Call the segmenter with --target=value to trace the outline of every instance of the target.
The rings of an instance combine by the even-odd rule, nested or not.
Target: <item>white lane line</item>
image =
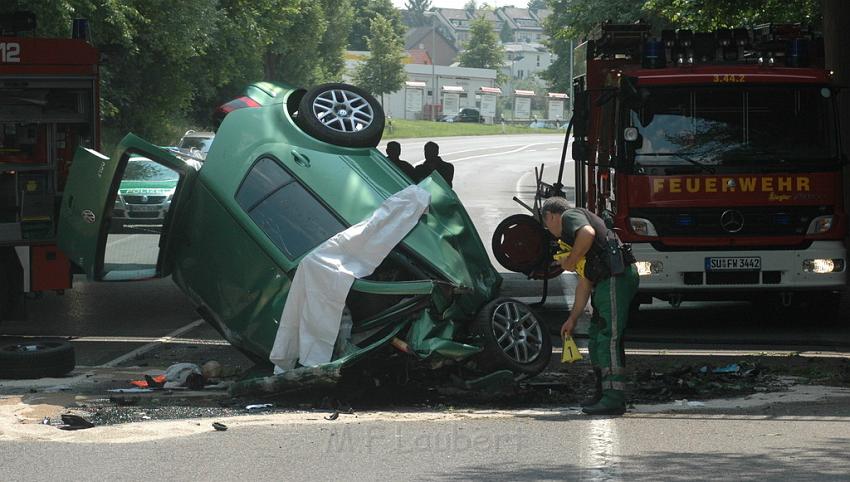
[[[157,337],[118,337],[98,336],[76,337],[59,337],[66,338],[75,343],[81,342],[108,343],[152,343],[175,344],[200,345],[207,345],[226,346],[231,345],[226,340],[216,339],[181,338],[173,337],[169,338]]]
[[[621,480],[616,455],[618,445],[618,441],[615,418],[594,418],[590,420],[588,439],[586,446],[587,462],[585,472],[582,476],[582,480],[602,481]]]
[[[534,174],[534,171],[528,171],[519,178],[515,186],[515,193],[516,197],[526,202],[530,205],[534,202],[529,202],[521,197],[521,187],[524,183],[525,178],[529,176]]]
[[[182,334],[191,330],[206,322],[202,319],[198,319],[170,333],[165,336],[116,358],[104,364],[100,365],[100,367],[114,367],[126,361],[137,357],[147,352],[152,350],[161,344],[166,343]]]
[[[461,161],[478,158],[485,157],[491,157],[495,155],[503,155],[517,153],[523,151],[529,147],[537,145],[542,145],[539,143],[531,143],[533,144],[528,144],[513,150],[504,152],[493,153],[471,156],[450,160],[446,162],[455,163]]]
[[[839,358],[850,359],[850,352],[803,351],[803,352],[784,350],[775,350],[767,351],[755,349],[750,350],[730,349],[725,349],[721,347],[709,350],[681,349],[632,349],[626,348],[625,353],[628,355],[645,356],[643,355],[658,356],[688,356],[711,357],[750,356],[773,357],[783,357],[798,356],[804,358]],[[579,351],[584,355],[588,354],[585,339],[578,339],[577,342]],[[562,347],[553,347],[553,353],[558,354],[563,352]]]

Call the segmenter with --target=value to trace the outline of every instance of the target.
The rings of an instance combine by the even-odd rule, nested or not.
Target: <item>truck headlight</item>
[[[663,263],[660,261],[637,261],[635,265],[638,272],[639,276],[645,276],[653,274],[661,273],[663,270]]]
[[[824,216],[820,216],[813,219],[808,227],[807,234],[821,234],[827,232],[831,229],[833,222],[834,216],[830,215],[826,215]]]
[[[640,218],[629,218],[630,226],[634,233],[639,235],[646,236],[658,236],[657,232],[654,226],[648,219]]]
[[[803,272],[809,272],[821,274],[826,273],[840,272],[844,270],[844,259],[808,259],[803,261],[802,268]]]

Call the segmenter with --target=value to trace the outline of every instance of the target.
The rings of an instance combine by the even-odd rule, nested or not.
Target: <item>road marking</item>
[[[465,157],[451,160],[446,162],[455,163],[461,161],[478,158],[484,157],[488,157],[496,155],[496,154],[501,155],[511,154],[521,152],[529,147],[539,145],[548,144],[550,143],[531,143],[523,146],[517,149],[510,151],[495,153],[478,155]],[[492,148],[497,148],[496,146]]]
[[[615,422],[616,418],[590,418],[588,441],[586,446],[587,474],[582,474],[581,479],[610,481],[609,480],[621,480],[616,459],[618,440]]]
[[[475,148],[449,152],[444,152],[440,153],[441,158],[464,153],[486,150],[491,150],[509,148],[519,146],[524,146],[524,144],[507,144],[503,145],[498,145],[494,146],[492,145]],[[536,143],[530,145],[537,145],[560,144],[557,142],[547,142],[543,143]],[[385,152],[386,145],[381,145],[376,148]],[[407,161],[414,163],[423,162],[424,158],[411,161]],[[545,150],[557,150],[561,147],[546,148]],[[403,154],[402,157],[406,157]]]
[[[206,322],[202,319],[198,319],[170,333],[163,337],[156,339],[156,341],[149,343],[114,359],[104,364],[100,365],[100,367],[114,367],[126,361],[137,357],[147,352],[152,350],[161,344],[166,343],[182,334],[191,330]]]
[[[709,349],[672,349],[662,348],[644,349],[628,348],[624,351],[627,355],[646,356],[687,356],[710,357],[748,356],[783,357],[798,356],[804,358],[839,358],[850,359],[850,352],[841,352],[819,351],[815,350],[807,351],[779,350],[767,350],[752,349],[748,350],[736,349],[725,349],[721,347]],[[588,354],[585,341],[578,339],[579,351],[583,354]],[[562,347],[553,347],[553,353],[558,354],[563,352]]]
[[[98,336],[76,337],[71,336],[59,338],[67,338],[73,342],[116,343],[152,343],[175,344],[200,345],[228,346],[231,344],[225,340],[217,339],[179,338],[143,337],[118,337]]]

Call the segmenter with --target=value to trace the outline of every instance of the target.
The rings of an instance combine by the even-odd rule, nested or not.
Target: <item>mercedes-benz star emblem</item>
[[[142,203],[146,203],[150,200],[149,199],[147,195],[143,195],[141,198]]]
[[[87,223],[91,224],[95,223],[96,219],[96,217],[94,213],[90,210],[83,210],[81,214],[83,220]]]
[[[735,189],[737,185],[734,179],[728,179],[727,182],[727,187],[730,189]]]
[[[734,210],[727,210],[720,216],[720,224],[723,230],[729,233],[737,233],[744,227],[744,216],[740,211]]]

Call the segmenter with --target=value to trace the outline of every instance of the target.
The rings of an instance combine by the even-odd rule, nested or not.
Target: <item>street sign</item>
[[[456,114],[460,110],[459,103],[459,94],[447,92],[443,94],[443,113],[450,115]]]
[[[492,94],[481,94],[481,100],[480,115],[484,117],[495,117],[496,113],[496,95]]]
[[[550,99],[548,102],[548,119],[564,119],[564,101],[559,99]]]
[[[412,113],[418,113],[422,111],[423,100],[423,96],[424,90],[416,88],[414,89],[406,89],[406,111]]]
[[[519,96],[515,98],[514,117],[516,119],[530,119],[531,115],[531,97],[519,97]]]

